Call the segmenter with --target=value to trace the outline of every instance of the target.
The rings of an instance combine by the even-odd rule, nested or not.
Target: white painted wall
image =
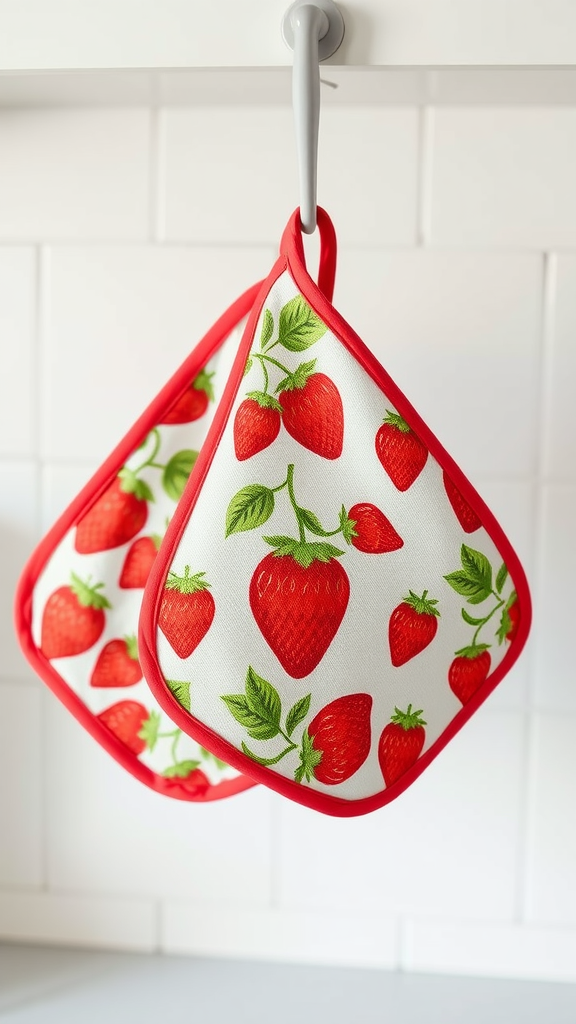
[[[576,674],[573,646],[576,498],[576,113],[574,108],[394,108],[373,106],[325,109],[322,123],[320,193],[339,230],[340,264],[336,302],[486,496],[526,562],[535,596],[535,626],[530,648],[509,678],[417,783],[393,805],[362,819],[336,820],[307,811],[261,788],[220,804],[198,807],[162,799],[122,772],[31,674],[13,639],[9,612],[16,578],[29,550],[209,325],[241,290],[269,270],[283,224],[297,201],[291,115],[287,108],[3,110],[0,121],[0,936],[132,948],[576,980]],[[112,381],[121,373],[123,402],[109,405]]]

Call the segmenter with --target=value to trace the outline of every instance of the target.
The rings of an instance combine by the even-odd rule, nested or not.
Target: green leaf
[[[301,763],[295,772],[295,781],[302,782],[305,777],[309,783],[315,776],[314,770],[322,760],[322,752],[314,749],[312,739],[306,729],[302,737],[302,747],[300,753],[300,759]]]
[[[157,712],[151,711],[148,718],[144,721],[140,730],[137,735],[145,742],[149,750],[153,751],[157,741],[161,723],[161,715]]]
[[[253,669],[249,666],[245,684],[246,700],[249,708],[274,730],[274,736],[278,733],[280,725],[281,707],[281,702],[278,692],[270,683],[258,675]]]
[[[508,570],[505,564],[503,563],[499,570],[496,578],[496,582],[495,586],[498,593],[501,593],[503,587],[507,579],[508,575]]]
[[[500,646],[505,640],[507,635],[512,628],[512,622],[508,611],[505,607],[502,612],[499,626],[496,635]]]
[[[174,455],[165,466],[162,476],[162,485],[167,496],[174,501],[179,501],[184,491],[186,484],[198,457],[198,451],[192,450],[181,450]]]
[[[286,720],[286,732],[288,736],[291,736],[294,730],[306,717],[310,708],[311,694],[310,694],[295,703],[288,713]]]
[[[300,364],[295,371],[284,378],[280,381],[276,388],[276,393],[283,391],[289,391],[303,388],[309,378],[313,373],[316,365],[317,359],[312,360],[312,361]]]
[[[252,368],[253,364],[253,360],[252,357],[248,357],[243,373],[243,376],[247,376]]]
[[[140,500],[149,501],[154,501],[154,495],[151,489],[147,483],[137,477],[133,470],[123,466],[118,475],[121,482],[121,489],[124,493],[133,494]]]
[[[200,763],[199,761],[189,760],[184,760],[167,768],[167,769],[162,772],[163,777],[170,778],[174,777],[179,778],[186,778],[199,767]]]
[[[283,409],[280,403],[273,396],[261,391],[252,391],[247,394],[247,397],[252,399],[258,403],[263,408],[270,408],[282,413]]]
[[[291,537],[279,536],[264,536],[263,540],[276,549],[273,553],[279,557],[289,555],[304,568],[308,568],[315,559],[326,564],[333,558],[343,555],[344,551],[331,544],[323,542],[302,542]]]
[[[292,352],[298,352],[303,351],[320,339],[325,333],[327,328],[308,304],[301,296],[297,295],[281,308],[279,320],[279,341],[282,346]]]
[[[265,766],[269,766],[277,763],[291,751],[296,748],[292,745],[286,748],[277,756],[270,758],[263,758],[253,753],[243,741],[241,745],[244,753],[254,761],[259,764]]]
[[[167,679],[166,683],[170,691],[181,706],[190,713],[191,707],[190,682],[184,681],[171,680]]]
[[[234,717],[248,732],[251,737],[257,739],[270,739],[275,737],[278,733],[278,728],[273,728],[270,723],[263,720],[261,716],[253,711],[250,707],[245,695],[241,694],[221,696],[223,700]]]
[[[264,349],[268,343],[270,341],[274,331],[274,319],[270,310],[267,307],[264,312],[264,315],[260,341],[261,349]]]
[[[193,382],[193,388],[197,390],[204,390],[210,401],[214,401],[215,396],[212,382],[212,378],[215,376],[215,372],[207,372],[204,368],[197,376]]]
[[[234,496],[229,504],[226,515],[226,538],[234,533],[253,529],[262,525],[269,519],[274,510],[274,496],[272,491],[263,485],[256,484],[244,487]]]
[[[461,555],[462,567],[469,578],[477,583],[490,592],[492,589],[492,570],[490,562],[484,554],[463,544],[461,550]]]
[[[467,612],[465,608],[461,608],[461,615],[465,622],[472,626],[478,626],[482,624],[486,621],[485,618],[474,618]]]
[[[463,596],[472,604],[478,604],[485,600],[490,596],[491,591],[469,577],[467,573],[459,570],[443,577],[449,584],[459,595]]]
[[[329,535],[323,528],[317,516],[310,510],[299,508],[299,513],[298,517],[307,530],[315,535],[325,537]]]

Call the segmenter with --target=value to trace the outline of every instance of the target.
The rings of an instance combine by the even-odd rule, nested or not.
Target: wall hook
[[[320,81],[319,62],[328,58],[339,48],[344,35],[344,21],[341,13],[333,0],[314,0],[314,4],[301,0],[297,0],[287,10],[282,23],[282,34],[285,42],[294,51],[293,72],[293,101],[300,185],[300,215],[302,230],[309,235],[316,229],[317,186],[317,165],[320,105]]]

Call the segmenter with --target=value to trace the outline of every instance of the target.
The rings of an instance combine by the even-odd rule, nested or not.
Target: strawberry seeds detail
[[[454,659],[449,667],[448,680],[451,690],[462,704],[466,704],[486,680],[490,672],[491,664],[491,657],[488,650],[489,645],[480,645],[476,644],[457,651]]]
[[[274,442],[280,430],[282,408],[277,400],[271,396],[262,392],[251,392],[238,408],[235,417],[233,431],[236,458],[240,461],[248,459],[266,448]]]
[[[89,554],[118,547],[130,540],[144,527],[148,516],[148,501],[153,500],[153,496],[147,484],[137,479],[135,473],[125,467],[77,524],[74,547],[81,554]]]
[[[295,731],[308,715],[311,702],[311,693],[299,699],[288,711],[282,724],[283,713],[280,695],[272,684],[258,675],[250,665],[246,678],[244,693],[223,695],[222,699],[237,722],[245,728],[250,738],[260,741],[273,741],[280,737],[284,742],[283,750],[270,757],[262,757],[242,742],[242,751],[255,762],[266,767],[273,766],[286,757],[298,753],[300,763],[294,768],[294,778],[297,783],[316,781],[324,785],[340,785],[356,773],[368,757],[371,745],[371,723],[372,696],[365,693],[346,695],[336,699],[321,709],[302,733],[300,743],[293,739]]]
[[[367,553],[380,554],[398,550],[403,547],[404,542],[385,515],[377,507],[370,503],[360,503],[353,506],[348,513],[348,518],[351,522],[352,528],[350,542],[357,550]]]
[[[148,746],[146,740],[141,734],[142,729],[151,717],[147,709],[141,704],[135,701],[123,700],[111,706],[96,716],[99,721],[126,747],[138,757]]]
[[[45,657],[49,659],[79,655],[88,650],[98,641],[105,627],[105,614],[104,610],[111,607],[110,603],[100,591],[105,584],[101,583],[91,585],[89,578],[84,581],[72,572],[70,585],[60,587],[49,596],[43,611],[40,648]]]
[[[409,489],[423,470],[428,457],[428,451],[423,443],[399,414],[387,409],[387,415],[376,436],[375,443],[377,457],[396,488],[403,492]]]
[[[439,612],[436,607],[438,602],[427,598],[428,591],[424,591],[421,598],[411,591],[403,601],[392,613],[389,622],[389,644],[392,663],[395,668],[403,665],[420,653],[432,642],[437,632]]]
[[[120,574],[119,585],[120,589],[137,589],[144,588],[151,570],[161,543],[161,537],[156,534],[137,538],[128,549]]]
[[[99,655],[90,679],[90,685],[97,688],[124,687],[135,685],[142,679],[143,674],[139,663],[136,636],[127,636],[122,639],[114,639],[105,645]]]
[[[464,498],[444,469],[443,474],[444,487],[451,506],[464,532],[469,533],[476,532],[481,526],[481,520]]]
[[[209,630],[215,614],[215,602],[208,588],[210,584],[204,580],[205,572],[190,576],[190,566],[184,566],[184,576],[180,577],[170,571],[164,589],[158,619],[158,626],[179,658],[184,659],[190,656]]]
[[[255,620],[264,638],[288,674],[294,678],[301,678],[311,673],[323,658],[339,628],[347,608],[350,591],[348,576],[336,558],[341,552],[330,545],[301,543],[286,537],[282,544],[264,558],[257,567],[250,582],[249,595],[250,606]],[[271,543],[280,538],[270,538]]]
[[[425,728],[426,722],[421,718],[422,710],[412,711],[412,705],[408,705],[406,712],[402,712],[398,707],[383,731],[378,746],[378,757],[380,766],[386,786],[390,786],[397,782],[418,760],[425,741]]]

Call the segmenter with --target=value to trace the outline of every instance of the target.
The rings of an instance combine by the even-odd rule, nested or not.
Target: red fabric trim
[[[517,660],[529,634],[531,619],[531,602],[527,580],[520,562],[506,535],[476,490],[368,348],[313,281],[305,269],[298,209],[292,216],[282,238],[281,255],[263,285],[253,308],[224,394],[192,476],[171,522],[147,585],[140,617],[139,649],[145,676],[158,702],[179,727],[226,762],[277,792],[317,811],[340,817],[357,816],[378,809],[397,797],[410,786],[477,710]],[[352,801],[307,789],[305,785],[284,778],[252,761],[239,750],[185,711],[165,685],[156,657],[156,622],[164,583],[176,549],[193,510],[228,419],[241,381],[246,360],[261,309],[275,281],[288,268],[301,293],[331,331],[355,358],[419,435],[441,467],[446,469],[467,502],[476,512],[501,553],[515,583],[520,611],[520,623],[516,637],[500,664],[473,697],[457,714],[441,735],[396,784],[373,796]],[[318,208],[319,225],[325,219],[329,216]]]
[[[22,650],[34,669],[67,708],[112,757],[139,780],[157,792],[185,801],[206,802],[227,797],[252,787],[255,783],[248,777],[226,780],[196,794],[175,787],[174,780],[165,779],[140,762],[93,714],[81,699],[62,678],[36,645],[32,633],[32,597],[35,584],[52,553],[66,534],[106,488],[142,440],[162,419],[165,412],[187,388],[194,378],[218,350],[232,330],[248,314],[261,287],[259,282],[242,294],[225,312],[202,339],[67,509],[36,548],[24,569],[18,584],[15,600],[15,626]]]

